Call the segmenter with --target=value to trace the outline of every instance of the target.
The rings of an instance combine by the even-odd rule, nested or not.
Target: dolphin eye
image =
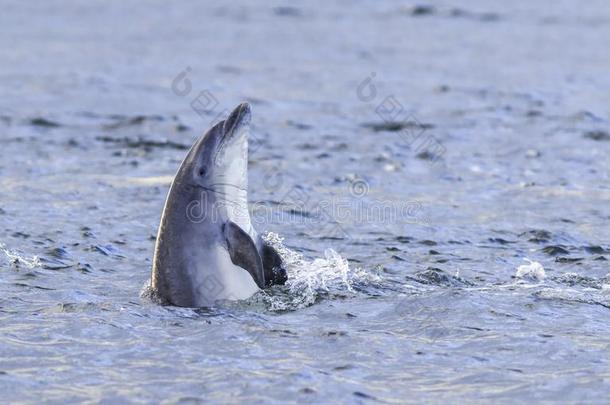
[[[199,174],[200,176],[204,176],[205,174],[205,170],[204,168],[200,168],[199,170]]]

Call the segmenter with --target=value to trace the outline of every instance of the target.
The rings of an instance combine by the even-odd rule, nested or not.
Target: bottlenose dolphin
[[[181,165],[171,185],[165,204],[158,232],[154,255],[151,282],[152,294],[164,303],[186,307],[201,307],[214,305],[215,301],[247,299],[261,289],[274,284],[284,284],[287,278],[280,255],[258,235],[251,222],[247,204],[248,176],[247,172],[248,156],[248,136],[251,113],[250,105],[242,102],[225,120],[215,125],[194,143]]]

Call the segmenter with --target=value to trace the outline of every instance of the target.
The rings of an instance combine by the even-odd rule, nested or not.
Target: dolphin
[[[163,303],[183,307],[209,307],[221,300],[240,300],[249,298],[258,291],[274,284],[284,284],[288,279],[279,253],[261,238],[252,225],[248,209],[247,193],[248,189],[248,138],[251,116],[251,109],[248,103],[242,103],[233,110],[227,119],[218,123],[196,141],[187,154],[174,178],[167,196],[159,227],[154,254],[151,282],[152,295]]]

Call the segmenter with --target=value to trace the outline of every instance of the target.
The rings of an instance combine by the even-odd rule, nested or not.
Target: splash
[[[4,254],[10,264],[17,268],[22,266],[22,265],[30,269],[41,266],[40,260],[38,256],[33,256],[29,258],[22,254],[14,250],[7,248],[6,245],[0,242],[0,252]]]
[[[272,245],[281,256],[288,274],[288,280],[281,292],[265,293],[263,297],[271,311],[277,311],[294,310],[312,305],[323,295],[343,295],[347,293],[355,293],[354,287],[360,284],[378,283],[382,278],[377,274],[368,272],[361,268],[350,268],[347,260],[338,253],[332,249],[325,249],[324,258],[317,258],[311,261],[307,260],[300,254],[286,247],[283,243],[283,238],[272,232],[262,236],[264,240]]]
[[[356,286],[369,285],[378,283],[383,279],[375,272],[370,272],[360,268],[350,268],[348,261],[332,249],[325,249],[324,258],[308,260],[298,253],[286,247],[283,243],[283,238],[274,233],[268,233],[261,236],[276,249],[282,258],[284,266],[288,273],[288,280],[284,286],[276,286],[271,289],[261,291],[248,300],[236,302],[222,302],[224,307],[248,308],[250,309],[257,308],[276,312],[294,310],[311,306],[322,296],[338,297],[348,294],[356,294]],[[168,304],[159,297],[151,286],[149,278],[140,290],[140,297],[158,304]]]
[[[517,278],[533,280],[534,281],[541,281],[545,279],[546,275],[544,268],[539,262],[533,261],[527,258],[523,258],[530,264],[520,265],[517,269],[516,276]]]

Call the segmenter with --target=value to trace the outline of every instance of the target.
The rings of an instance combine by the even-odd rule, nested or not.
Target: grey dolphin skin
[[[280,255],[258,235],[251,223],[247,205],[248,175],[248,134],[250,126],[251,110],[249,104],[241,103],[226,120],[215,125],[195,142],[182,163],[172,183],[167,197],[158,232],[154,255],[151,284],[152,294],[164,303],[184,307],[198,307],[211,306],[219,300],[237,300],[249,298],[259,290],[274,284],[284,284],[287,279]]]

